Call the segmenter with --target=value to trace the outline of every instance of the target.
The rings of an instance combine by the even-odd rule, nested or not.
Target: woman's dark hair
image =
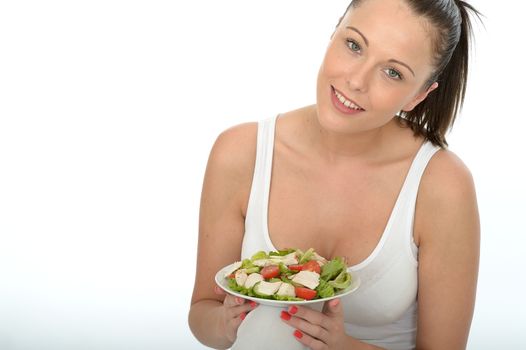
[[[472,6],[463,0],[404,0],[415,14],[422,16],[432,25],[434,37],[433,47],[434,51],[434,63],[435,69],[423,87],[426,91],[436,80],[439,86],[411,111],[401,111],[400,116],[408,121],[415,135],[421,135],[436,145],[442,147],[447,147],[445,135],[452,126],[459,111],[462,107],[465,95],[468,71],[469,52],[472,34],[472,27],[468,11],[472,11],[480,20],[480,13]],[[364,0],[352,0],[345,13],[352,7],[358,7]]]

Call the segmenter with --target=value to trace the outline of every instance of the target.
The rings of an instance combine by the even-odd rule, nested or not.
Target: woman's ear
[[[422,92],[415,96],[413,100],[407,104],[402,108],[402,111],[407,112],[411,111],[412,110],[421,102],[427,97],[429,93],[436,89],[438,87],[438,83],[434,82],[427,90]]]

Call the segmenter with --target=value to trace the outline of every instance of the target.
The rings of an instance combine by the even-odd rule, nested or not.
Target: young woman
[[[467,78],[469,40],[471,29],[468,10],[478,13],[468,3],[454,0],[353,0],[332,35],[318,75],[316,104],[288,112],[258,123],[248,123],[228,129],[219,136],[211,152],[205,176],[201,204],[197,271],[189,318],[191,330],[199,341],[214,348],[236,347],[236,338],[251,336],[237,331],[247,314],[258,305],[219,292],[212,279],[218,270],[259,250],[272,250],[290,247],[305,249],[312,247],[324,257],[344,256],[352,273],[361,279],[361,288],[347,296],[327,303],[321,311],[299,306],[289,308],[274,320],[291,326],[290,338],[309,349],[463,349],[466,345],[474,307],[479,255],[479,223],[475,191],[471,174],[459,158],[448,149],[445,137],[463,101]]]

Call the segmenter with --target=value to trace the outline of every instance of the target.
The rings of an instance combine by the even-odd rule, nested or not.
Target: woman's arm
[[[250,310],[249,303],[236,305],[235,298],[220,296],[214,292],[214,276],[220,268],[240,259],[242,241],[244,233],[244,210],[247,204],[253,173],[256,148],[257,123],[241,125],[227,130],[220,135],[213,146],[208,162],[203,185],[200,208],[198,249],[195,281],[188,321],[191,330],[196,338],[205,345],[217,348],[229,348],[235,339],[235,332],[241,321],[241,314]]]
[[[439,151],[431,160],[423,176],[418,195],[415,219],[415,238],[419,247],[419,268],[417,349],[446,349],[450,350],[465,349],[469,333],[474,308],[479,260],[480,227],[474,183],[469,171],[459,158],[449,151]]]

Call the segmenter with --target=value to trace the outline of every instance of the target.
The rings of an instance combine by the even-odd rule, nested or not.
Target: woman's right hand
[[[259,305],[256,302],[247,300],[239,297],[236,297],[227,293],[216,285],[214,288],[215,293],[219,295],[225,295],[223,303],[222,322],[221,322],[224,328],[224,333],[229,341],[233,343],[237,337],[237,330],[241,323],[245,318],[248,312],[249,312]]]

